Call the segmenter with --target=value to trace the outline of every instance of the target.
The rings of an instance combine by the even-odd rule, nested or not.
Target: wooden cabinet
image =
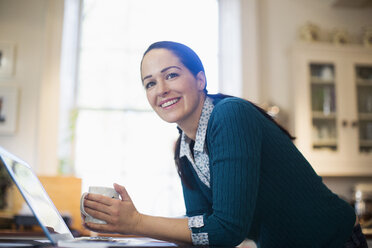
[[[349,45],[339,46],[331,44],[298,44],[292,48],[292,64],[294,108],[294,122],[296,141],[296,145],[320,175],[339,176],[361,176],[372,175],[372,49],[359,46]]]

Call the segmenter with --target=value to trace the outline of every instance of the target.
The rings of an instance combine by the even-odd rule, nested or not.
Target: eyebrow
[[[176,66],[171,66],[167,67],[161,70],[160,72],[163,73],[168,70],[172,68],[176,68],[180,70],[182,70],[180,67]],[[148,75],[146,76],[141,80],[143,81],[148,78],[152,77],[152,75]]]

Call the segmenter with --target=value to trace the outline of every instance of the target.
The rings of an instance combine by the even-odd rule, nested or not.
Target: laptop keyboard
[[[98,242],[96,241],[109,242],[114,242],[118,241],[116,240],[115,239],[111,237],[106,237],[98,236],[96,237],[85,237],[77,238],[77,240],[89,241],[93,241]]]

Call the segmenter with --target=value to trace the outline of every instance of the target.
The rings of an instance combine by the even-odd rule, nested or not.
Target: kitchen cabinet
[[[296,140],[296,145],[320,175],[329,176],[372,176],[372,49],[357,45],[339,45],[318,43],[301,43],[294,46],[291,51],[292,65],[292,74],[294,109],[294,125]]]

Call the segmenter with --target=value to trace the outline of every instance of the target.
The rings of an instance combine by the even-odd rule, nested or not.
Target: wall
[[[321,39],[330,40],[329,33],[336,28],[342,28],[347,30],[352,37],[354,42],[361,37],[363,27],[372,26],[372,8],[359,9],[343,8],[336,8],[331,6],[330,1],[318,0],[261,0],[259,6],[259,10],[260,50],[260,67],[261,71],[260,76],[261,81],[260,98],[261,102],[271,102],[277,104],[287,113],[292,113],[293,100],[292,95],[295,94],[292,90],[291,73],[289,52],[293,44],[298,41],[298,34],[299,28],[308,22],[318,25],[321,30]],[[290,120],[288,124],[289,129],[293,131],[293,124]]]
[[[292,96],[296,93],[292,91],[291,73],[289,52],[292,45],[298,41],[298,29],[309,21],[319,26],[321,30],[321,39],[332,40],[329,34],[335,28],[343,28],[347,30],[352,38],[352,42],[361,42],[362,27],[368,26],[372,26],[372,8],[362,9],[357,9],[335,8],[331,6],[330,1],[320,0],[257,0],[258,8],[257,27],[259,38],[257,49],[259,49],[259,66],[260,70],[259,79],[259,103],[270,103],[278,105],[288,116],[288,121],[287,126],[292,133],[294,124],[291,115],[294,105]],[[372,183],[372,179],[367,177],[326,177],[322,179],[334,192],[348,199],[353,197],[352,189],[355,183],[368,182]],[[249,33],[246,33],[245,39],[250,41]],[[250,92],[245,92],[246,96]],[[251,0],[241,0],[244,1],[253,1]]]
[[[20,95],[19,100],[17,130],[14,135],[0,136],[0,145],[20,157],[31,165],[39,174],[55,174],[58,165],[57,158],[57,144],[59,84],[59,57],[63,11],[63,0],[50,1],[46,0],[34,0],[30,1],[16,0],[0,0],[0,40],[14,43],[16,47],[15,60],[15,71],[13,77],[0,79],[0,84],[12,84],[18,86]]]

